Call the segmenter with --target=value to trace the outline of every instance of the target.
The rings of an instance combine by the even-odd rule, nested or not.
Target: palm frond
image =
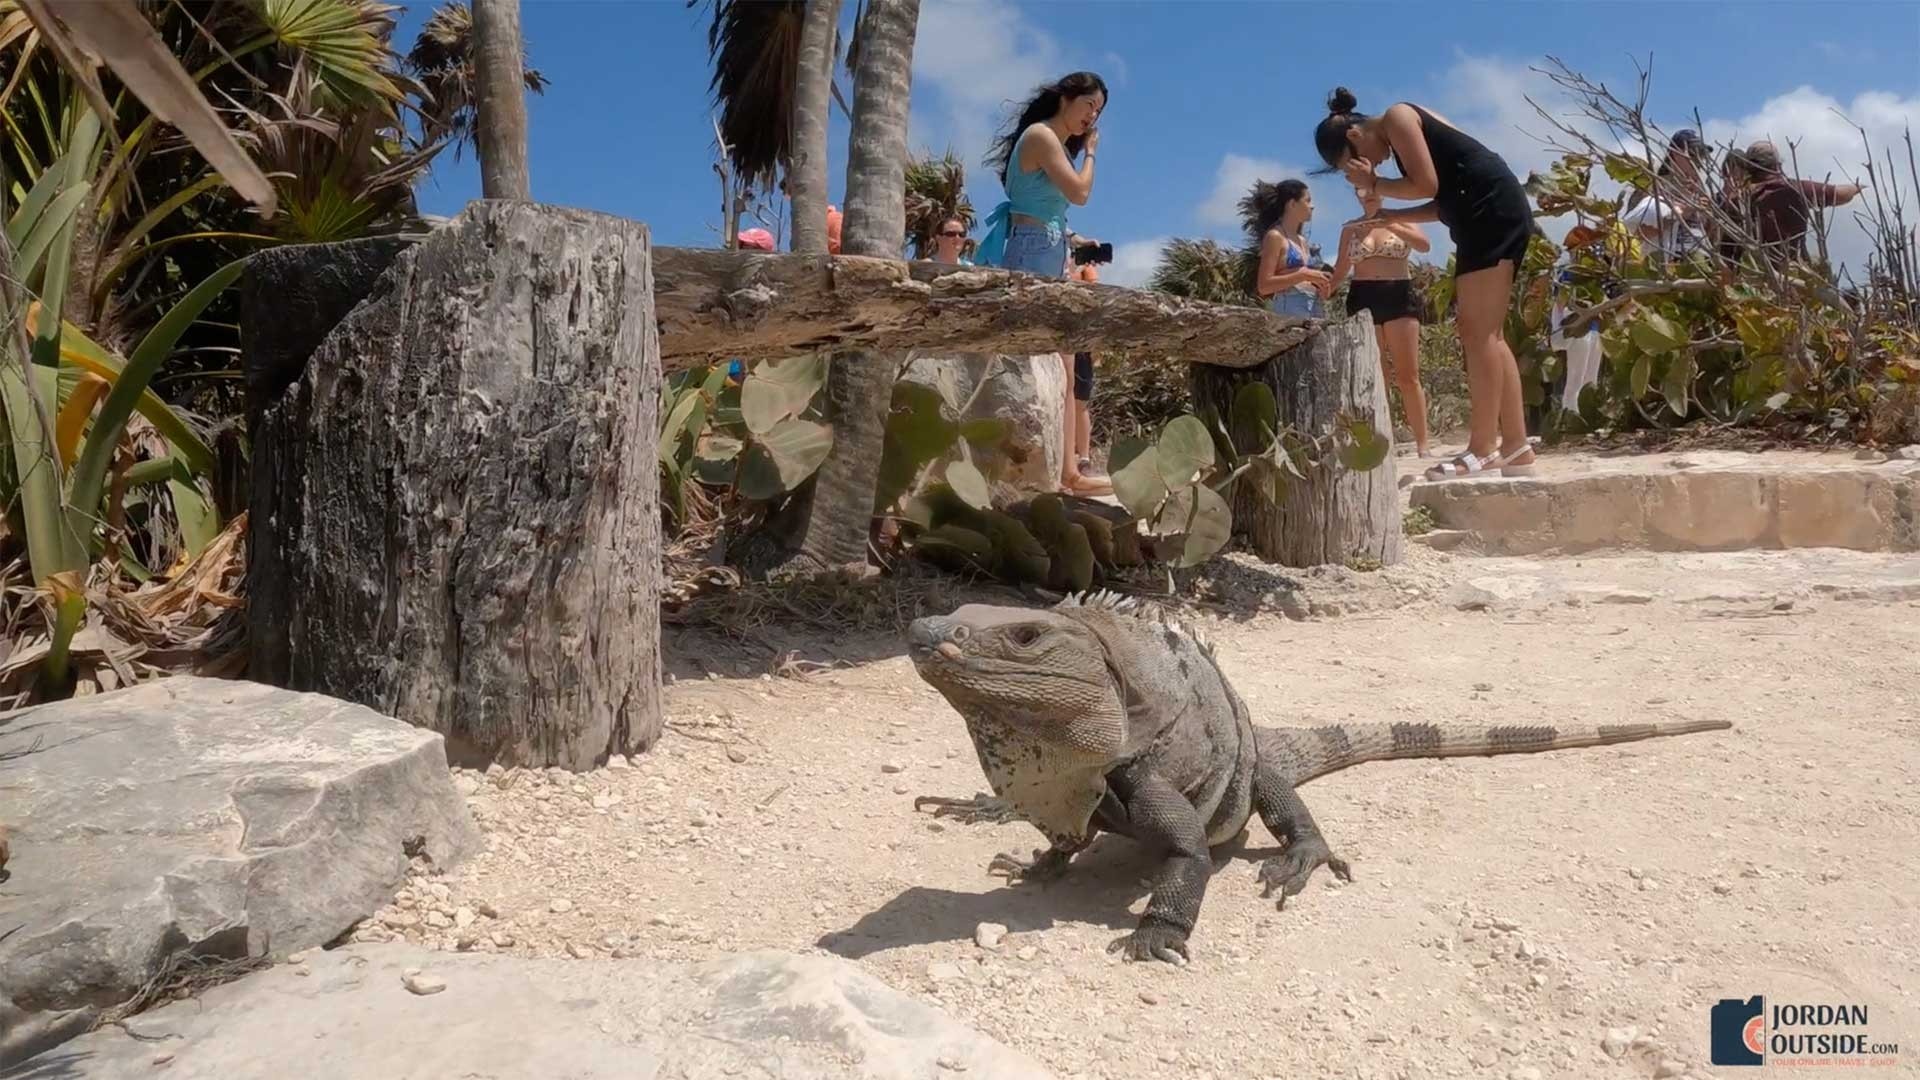
[[[457,159],[463,149],[472,145],[477,133],[477,114],[474,101],[474,49],[471,10],[463,0],[448,0],[431,13],[404,59],[405,68],[417,79],[425,102],[422,112],[428,137],[445,137],[452,141]],[[539,71],[526,63],[527,56],[523,47],[523,83],[532,93],[543,93],[551,82]]]
[[[721,112],[719,125],[735,175],[771,188],[778,171],[788,159],[792,143],[792,122],[800,43],[805,15],[805,0],[708,0],[713,16],[707,40],[714,68],[710,89]],[[701,0],[687,0],[690,8]]]
[[[935,234],[943,221],[957,216],[971,231],[975,221],[975,212],[964,190],[965,164],[948,149],[941,158],[909,158],[905,173],[907,233],[912,242],[915,259],[926,258],[933,248]]]
[[[1210,239],[1175,238],[1166,244],[1148,283],[1150,288],[1187,298],[1208,302],[1259,307],[1259,301],[1253,287],[1258,268],[1258,248],[1250,244],[1237,249],[1230,249]]]

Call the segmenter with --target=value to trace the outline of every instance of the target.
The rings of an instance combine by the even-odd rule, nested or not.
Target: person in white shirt
[[[1664,260],[1682,259],[1705,246],[1706,240],[1700,226],[1708,196],[1704,184],[1703,166],[1710,162],[1711,150],[1695,131],[1686,128],[1673,134],[1651,191],[1638,190],[1620,216],[1620,220]]]

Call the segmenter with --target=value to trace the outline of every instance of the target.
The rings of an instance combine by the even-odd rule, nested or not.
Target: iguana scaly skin
[[[1333,724],[1310,728],[1257,728],[1216,662],[1212,647],[1187,628],[1136,602],[1103,591],[1040,610],[976,605],[912,622],[907,637],[915,669],[963,716],[986,777],[1005,808],[1035,825],[1051,843],[1030,862],[1001,854],[989,867],[1029,881],[1056,877],[1103,830],[1127,836],[1158,854],[1161,866],[1138,928],[1109,947],[1128,958],[1184,963],[1212,867],[1209,850],[1237,836],[1255,813],[1285,847],[1258,871],[1266,897],[1278,887],[1282,909],[1321,864],[1351,881],[1349,865],[1331,850],[1294,789],[1309,780],[1368,761],[1539,752],[1730,728],[1725,720],[1578,726],[1441,726],[1424,723]],[[952,807],[954,800],[922,799]]]

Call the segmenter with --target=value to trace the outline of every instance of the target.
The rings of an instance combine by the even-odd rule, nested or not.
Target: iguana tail
[[[1729,720],[1687,721],[1589,725],[1440,725],[1428,723],[1336,724],[1310,728],[1256,728],[1259,757],[1277,764],[1294,787],[1347,767],[1373,761],[1543,752],[1605,745],[1731,728]]]

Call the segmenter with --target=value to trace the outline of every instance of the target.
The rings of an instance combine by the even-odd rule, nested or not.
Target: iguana
[[[1174,620],[1136,601],[1103,592],[1069,597],[1048,610],[966,604],[948,615],[918,618],[907,629],[909,651],[917,672],[961,714],[994,794],[1051,842],[1030,861],[1002,853],[988,867],[1018,881],[1055,879],[1101,830],[1125,835],[1158,854],[1160,865],[1148,905],[1136,928],[1108,947],[1126,958],[1184,963],[1212,867],[1209,850],[1236,837],[1255,813],[1285,847],[1258,870],[1265,897],[1280,889],[1279,908],[1302,889],[1320,864],[1350,882],[1350,865],[1332,851],[1294,789],[1310,780],[1368,761],[1539,752],[1730,728],[1725,720],[1584,726],[1442,725],[1423,723],[1332,724],[1308,728],[1258,728],[1217,664],[1212,646]],[[923,796],[915,806],[979,809],[981,804]]]

